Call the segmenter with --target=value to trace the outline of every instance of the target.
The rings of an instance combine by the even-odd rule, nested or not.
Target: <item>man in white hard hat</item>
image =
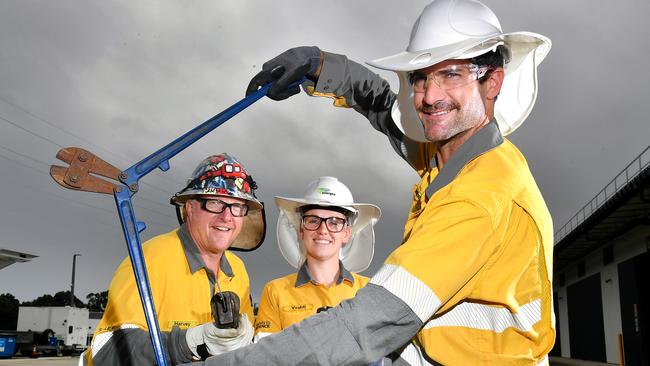
[[[265,232],[263,204],[255,197],[256,183],[237,159],[226,153],[206,157],[196,168],[186,187],[172,197],[171,202],[178,209],[180,228],[153,238],[142,245],[161,334],[169,364],[176,365],[238,348],[252,342],[253,334],[249,279],[244,263],[228,249],[249,251],[261,246]],[[91,365],[154,365],[155,358],[130,262],[127,257],[118,267],[109,287],[107,308],[95,332],[91,346],[82,360]],[[230,310],[220,311],[215,302],[227,302]],[[212,301],[217,311],[213,317]]]
[[[336,178],[325,176],[310,183],[301,198],[276,197],[276,203],[280,211],[277,227],[278,245],[283,256],[298,272],[268,282],[263,290],[255,323],[255,336],[257,340],[286,328],[312,315],[336,306],[343,300],[353,297],[359,289],[366,285],[369,279],[356,273],[367,269],[371,262],[374,251],[374,225],[380,217],[380,208],[371,204],[354,202],[352,194],[348,188]]]
[[[550,214],[522,154],[503,136],[512,132],[526,119],[534,103],[537,89],[536,68],[550,49],[550,41],[541,35],[525,32],[503,33],[494,12],[476,0],[435,0],[425,8],[413,27],[409,45],[404,52],[368,63],[373,66],[397,72],[401,87],[396,95],[385,80],[344,56],[320,51],[317,47],[295,47],[264,64],[262,71],[251,80],[247,93],[268,82],[275,82],[268,95],[279,100],[300,92],[298,87],[287,89],[288,84],[307,76],[306,90],[310,95],[333,97],[336,106],[349,107],[364,115],[377,130],[385,134],[393,148],[422,177],[415,189],[401,244],[393,251],[368,285],[358,291],[355,297],[322,314],[318,314],[250,346],[205,360],[207,365],[339,365],[366,364],[386,354],[398,365],[545,365],[555,339],[552,299],[552,224]]]

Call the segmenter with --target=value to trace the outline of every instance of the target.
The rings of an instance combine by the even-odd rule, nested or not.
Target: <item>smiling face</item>
[[[350,240],[350,226],[346,224],[340,232],[337,233],[329,231],[326,224],[323,220],[319,226],[315,231],[308,230],[301,224],[299,234],[306,251],[307,257],[320,261],[338,261],[339,253],[342,246]],[[324,209],[311,209],[303,213],[303,216],[313,215],[322,218],[336,217],[345,220],[346,216],[342,213],[335,211]]]
[[[236,217],[232,215],[231,211],[228,207],[222,213],[213,213],[203,209],[200,202],[196,200],[190,199],[185,204],[187,215],[187,226],[191,236],[202,254],[221,254],[230,247],[241,231],[243,223],[244,217]],[[237,198],[222,196],[217,199],[227,203],[235,203],[246,204],[245,200]]]
[[[449,89],[443,89],[434,82],[428,82],[424,90],[420,92],[414,92],[414,106],[423,125],[426,138],[432,142],[444,142],[463,132],[471,129],[485,122],[492,114],[494,100],[500,89],[502,78],[502,70],[490,73],[487,82],[481,83],[476,79],[464,85]],[[468,60],[447,60],[418,71],[423,75],[432,75],[456,65],[470,64]],[[501,73],[495,79],[494,74]]]

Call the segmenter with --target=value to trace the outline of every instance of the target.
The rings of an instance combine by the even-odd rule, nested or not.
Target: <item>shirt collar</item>
[[[426,194],[427,198],[432,197],[437,191],[453,181],[460,171],[473,159],[497,147],[502,144],[504,140],[501,132],[494,117],[489,123],[479,130],[460,146],[460,147],[444,166],[436,177],[426,189]],[[430,166],[437,166],[435,154],[430,161]]]
[[[210,270],[205,264],[205,263],[200,255],[198,248],[189,233],[186,223],[183,223],[178,231],[178,236],[181,242],[191,273],[193,274],[200,269],[203,268]],[[227,277],[235,277],[231,266],[228,261],[224,252],[220,261],[220,269]]]
[[[306,260],[298,271],[297,276],[294,287],[299,287],[304,285],[310,282],[316,283],[317,284],[316,280],[314,280],[309,272]],[[343,263],[339,260],[339,276],[336,282],[337,285],[341,283],[346,280],[352,284],[354,284],[354,278],[352,274],[344,267]]]

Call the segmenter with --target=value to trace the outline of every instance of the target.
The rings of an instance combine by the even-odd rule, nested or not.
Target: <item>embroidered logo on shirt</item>
[[[259,321],[255,323],[255,329],[266,329],[270,328],[271,324],[270,321]]]
[[[97,331],[100,332],[111,332],[120,328],[120,326],[118,325],[109,325],[111,326],[99,327],[98,326]]]
[[[290,305],[284,306],[282,307],[282,311],[286,312],[303,311],[309,311],[313,309],[315,305],[311,304],[297,304],[295,305]]]
[[[170,330],[173,326],[177,326],[182,329],[186,329],[190,327],[195,326],[199,324],[199,322],[194,320],[171,320],[167,323],[169,324],[168,326]]]

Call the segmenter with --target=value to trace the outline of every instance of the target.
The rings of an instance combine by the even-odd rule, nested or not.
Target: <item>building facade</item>
[[[558,336],[552,355],[594,361],[630,365],[650,365],[650,300],[649,296],[650,258],[650,145],[587,204],[564,226],[556,232],[556,243],[554,253],[554,298]]]

